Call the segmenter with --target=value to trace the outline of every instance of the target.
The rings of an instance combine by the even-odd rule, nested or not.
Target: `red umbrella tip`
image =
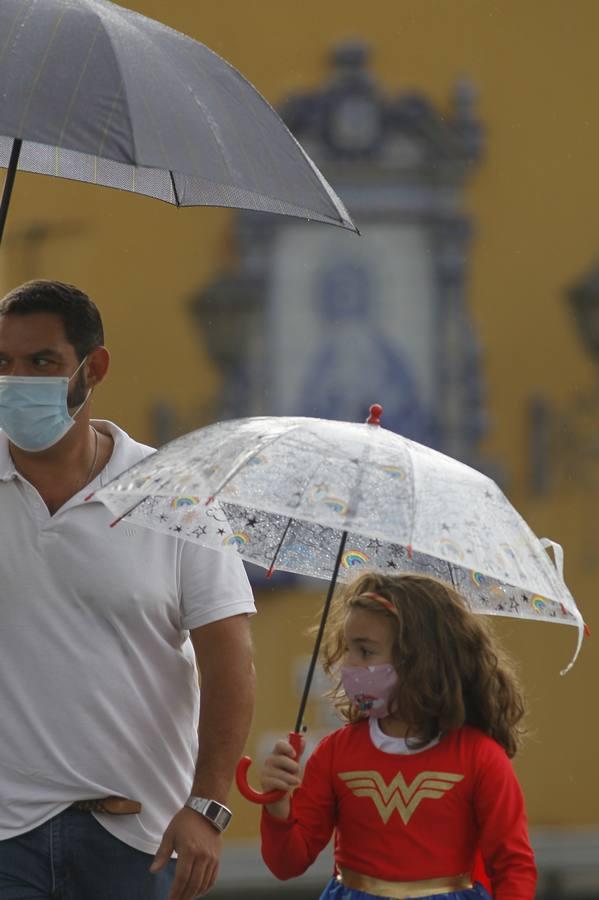
[[[370,414],[366,421],[366,424],[373,425],[380,425],[380,420],[383,413],[383,407],[379,404],[375,403],[370,406],[369,411]]]

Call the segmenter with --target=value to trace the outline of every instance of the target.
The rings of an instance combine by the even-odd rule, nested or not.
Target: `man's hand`
[[[167,900],[191,900],[207,892],[213,885],[217,878],[222,840],[221,836],[211,824],[198,813],[188,808],[184,808],[175,815],[168,826],[150,869],[151,872],[159,872],[168,862],[174,850],[178,855],[175,878]]]

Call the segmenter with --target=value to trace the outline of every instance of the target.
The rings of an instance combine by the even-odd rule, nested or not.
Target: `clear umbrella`
[[[300,733],[305,704],[335,583],[353,578],[363,567],[390,573],[414,572],[431,575],[452,584],[478,613],[569,624],[578,627],[577,658],[585,625],[562,575],[562,548],[550,541],[538,539],[492,479],[458,461],[380,427],[380,406],[374,405],[366,425],[309,418],[270,417],[241,419],[214,424],[176,439],[92,495],[106,504],[120,522],[123,518],[203,544],[234,552],[272,572],[274,568],[329,580],[329,592],[294,732]]]
[[[0,13],[0,166],[8,169],[0,212],[0,241],[17,169],[79,180],[143,194],[181,206],[205,205],[243,208],[311,219],[356,230],[341,201],[268,103],[236,69],[204,45],[156,21],[104,0],[1,0]]]

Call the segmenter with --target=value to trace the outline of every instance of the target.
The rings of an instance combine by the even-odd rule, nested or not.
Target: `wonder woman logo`
[[[388,786],[378,771],[356,771],[352,772],[339,773],[339,777],[346,782],[352,793],[356,796],[370,797],[377,809],[384,823],[387,823],[395,808],[406,825],[421,801],[425,799],[440,799],[459,782],[463,780],[464,776],[452,773],[425,771],[416,776],[410,785],[406,784],[402,774],[398,773]]]

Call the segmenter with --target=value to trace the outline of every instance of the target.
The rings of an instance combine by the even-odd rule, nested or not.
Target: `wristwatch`
[[[191,795],[186,802],[185,805],[203,816],[220,832],[224,832],[230,823],[232,816],[232,812],[224,805],[214,800]]]

